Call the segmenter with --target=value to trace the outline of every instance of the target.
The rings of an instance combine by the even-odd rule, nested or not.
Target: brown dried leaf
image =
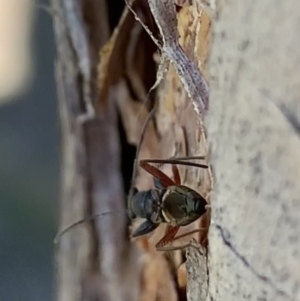
[[[145,105],[147,105],[147,90],[152,84],[155,77],[155,67],[153,55],[155,48],[149,37],[143,32],[140,24],[135,22],[131,13],[129,14],[126,7],[118,24],[110,39],[100,51],[100,62],[98,70],[99,74],[99,93],[102,104],[106,103],[108,96],[108,92],[113,88],[116,92],[116,100],[120,110],[123,123],[126,129],[126,133],[128,142],[136,144],[138,143],[142,126],[148,114]],[[145,22],[149,22],[147,12],[140,2],[136,1],[130,1],[140,6],[134,5],[135,9],[139,9],[139,12],[143,14]],[[153,128],[149,131],[153,132]],[[125,79],[127,79],[127,85]]]
[[[126,86],[124,80],[120,80],[116,86],[117,94],[116,101],[120,110],[122,120],[127,136],[127,140],[129,143],[137,145],[139,141],[142,127],[149,113],[143,104],[132,99]],[[145,141],[153,141],[157,140],[152,121],[147,128],[145,135]]]
[[[130,32],[133,25],[133,20],[132,16],[128,12],[128,10],[124,10],[118,25],[108,42],[103,46],[100,52],[100,63],[98,67],[98,71],[99,77],[98,81],[99,91],[100,97],[99,98],[104,104],[107,100],[108,94],[109,89],[120,80],[124,72],[125,56],[127,47],[129,42]]]

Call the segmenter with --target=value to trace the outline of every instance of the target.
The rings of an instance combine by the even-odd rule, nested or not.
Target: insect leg
[[[175,185],[175,182],[170,178],[163,172],[157,168],[149,164],[149,160],[140,160],[140,166],[154,177],[160,180],[161,184],[166,188],[169,186]]]
[[[162,238],[157,242],[156,247],[157,248],[159,248],[163,247],[173,240],[173,239],[177,233],[180,227],[181,226],[169,226],[169,228],[163,238]]]
[[[188,232],[183,234],[176,237],[174,237],[170,240],[164,245],[160,246],[157,246],[157,251],[173,251],[177,250],[184,249],[189,246],[191,245],[190,242],[186,244],[178,246],[167,246],[165,245],[169,243],[182,238],[201,231],[207,230],[207,228],[197,228],[199,229],[192,230]]]
[[[208,165],[204,164],[200,164],[191,162],[183,162],[181,161],[192,159],[202,159],[205,157],[201,156],[197,156],[193,157],[181,157],[174,159],[144,159],[140,161],[140,166],[144,169],[149,173],[158,179],[160,180],[154,184],[158,187],[162,187],[160,186],[167,187],[175,184],[180,186],[181,182],[180,175],[179,176],[178,168],[174,166],[177,165],[175,164],[179,165],[192,166],[202,168],[208,168]],[[170,179],[167,175],[160,170],[158,168],[151,165],[148,163],[162,163],[173,164],[172,169],[174,176],[174,181]]]
[[[199,229],[195,229],[182,234],[176,237],[174,237],[172,241],[178,240],[185,237],[193,234],[196,233],[207,230],[209,228],[197,228]]]
[[[159,163],[181,165],[188,166],[192,166],[207,169],[209,165],[197,163],[191,162],[183,162],[182,160],[172,159],[148,159],[146,160],[141,160],[148,163]]]
[[[174,164],[172,164],[172,169],[174,177],[174,180],[177,185],[179,185],[181,184],[181,180],[180,175],[178,169],[178,167]],[[170,158],[169,160],[183,161],[197,159],[205,159],[205,156],[196,156],[192,157],[180,157]],[[187,164],[182,163],[185,165]]]
[[[176,165],[172,165],[172,171],[174,176],[174,180],[176,184],[176,185],[180,185],[181,184],[181,180],[180,176],[179,171]]]
[[[155,177],[157,172],[153,173],[150,169],[154,169],[158,170],[158,168],[156,167],[151,166],[150,165],[145,163],[154,163],[163,164],[167,163],[168,164],[172,164],[172,169],[174,177],[174,181],[176,185],[180,185],[181,183],[180,175],[177,166],[176,168],[176,164],[181,165],[189,166],[193,166],[201,168],[207,168],[209,167],[205,164],[200,164],[192,162],[182,162],[182,161],[199,159],[203,159],[206,157],[204,156],[195,156],[191,157],[180,157],[168,159],[145,159],[140,161],[140,166],[142,167]],[[158,172],[161,176],[157,177],[159,180],[166,177],[162,176],[163,172],[159,170]],[[155,181],[156,183],[155,182],[156,187],[160,187],[163,186],[159,181]],[[169,183],[168,186],[175,184],[173,182],[173,184]],[[149,166],[144,166],[147,165]]]
[[[189,160],[202,160],[206,158],[207,157],[203,155],[201,156],[192,156],[178,157],[174,157],[168,158],[171,160],[180,160],[184,161]]]

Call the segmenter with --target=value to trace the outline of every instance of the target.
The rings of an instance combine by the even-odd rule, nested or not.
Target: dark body
[[[193,222],[203,215],[206,211],[207,202],[201,195],[194,190],[184,185],[173,185],[166,188],[157,187],[146,191],[138,191],[135,189],[134,193],[128,204],[129,215],[131,219],[136,217],[145,218],[146,220],[132,233],[132,237],[135,237],[146,234],[152,231],[161,223],[166,223],[171,226],[185,226]],[[159,182],[155,184],[159,187]]]

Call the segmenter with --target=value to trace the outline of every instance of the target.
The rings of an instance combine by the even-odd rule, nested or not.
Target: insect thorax
[[[177,186],[172,186],[168,188],[163,197],[162,202],[163,207],[162,214],[166,222],[172,225],[179,225],[183,226],[189,224],[197,219],[206,212],[205,205],[207,204],[205,199],[199,194],[195,191],[188,187],[183,185]]]

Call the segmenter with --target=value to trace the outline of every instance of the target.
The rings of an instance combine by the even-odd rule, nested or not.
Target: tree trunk
[[[300,174],[299,138],[300,124],[299,80],[300,56],[299,48],[300,6],[296,0],[276,2],[268,0],[242,2],[237,0],[224,1],[178,0],[176,8],[170,0],[131,1],[138,21],[126,7],[117,27],[109,39],[109,35],[104,2],[93,0],[52,0],[54,5],[55,27],[58,49],[57,76],[63,152],[62,171],[61,228],[96,213],[115,212],[98,218],[94,223],[79,227],[65,234],[58,245],[58,300],[121,300],[166,301],[185,300],[186,289],[188,300],[300,300],[300,186],[296,184]],[[119,144],[116,126],[116,105],[122,119],[128,142],[137,145],[140,137],[141,128],[154,102],[156,106],[155,118],[148,124],[138,158],[168,158],[174,156],[192,156],[207,155],[208,170],[179,167],[182,183],[200,192],[211,205],[211,210],[197,221],[181,229],[179,234],[201,227],[209,230],[193,236],[192,246],[187,248],[186,263],[182,251],[158,253],[154,246],[164,233],[166,227],[160,226],[152,234],[129,244],[124,211],[123,191],[119,169]],[[153,188],[153,177],[140,169],[134,183],[139,190]],[[141,20],[152,36],[154,43],[139,23]],[[163,172],[171,173],[170,167],[162,166]],[[147,95],[156,80],[156,89]],[[207,110],[207,94],[211,91]]]
[[[300,122],[300,81],[299,77],[300,63],[300,41],[299,37],[300,19],[300,1],[272,1],[268,0],[248,1],[224,1],[215,20],[210,65],[211,77],[211,94],[209,115],[205,123],[210,143],[211,159],[216,183],[212,200],[212,223],[209,236],[209,290],[211,300],[300,300],[300,185],[298,184],[300,176],[300,142],[299,138]]]
[[[98,300],[137,300],[139,266],[136,261],[137,255],[135,248],[129,244],[127,235],[122,182],[121,184],[119,146],[116,117],[116,109],[112,100],[113,94],[95,111],[95,104],[99,103],[97,83],[97,68],[99,59],[98,52],[100,48],[108,38],[109,34],[104,1],[93,1],[53,0],[53,12],[58,55],[56,67],[57,74],[58,96],[62,141],[62,179],[60,211],[61,215],[60,225],[62,229],[78,220],[95,214],[114,210],[116,214],[107,215],[97,219],[92,225],[88,223],[71,230],[63,236],[59,242],[57,250],[57,272],[58,300],[63,301]]]

